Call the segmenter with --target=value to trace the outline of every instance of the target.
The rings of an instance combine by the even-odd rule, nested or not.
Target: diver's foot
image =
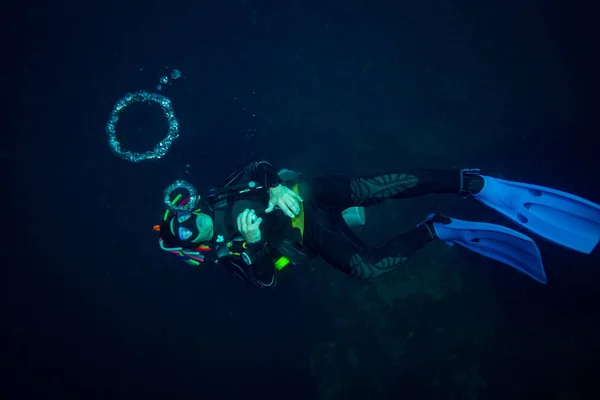
[[[473,195],[479,193],[483,188],[485,184],[484,178],[480,174],[479,176],[478,170],[468,170],[466,169],[461,171],[461,187],[459,191],[459,195],[466,195],[464,196]]]
[[[427,242],[433,241],[438,239],[434,224],[435,223],[449,224],[453,221],[449,218],[440,214],[432,214],[427,217],[427,219],[417,226],[420,228],[423,227],[422,234],[427,236]]]

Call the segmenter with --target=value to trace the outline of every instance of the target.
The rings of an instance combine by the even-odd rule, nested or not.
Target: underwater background
[[[5,220],[0,251],[5,312],[4,398],[161,399],[263,398],[340,399],[600,399],[600,315],[600,251],[584,256],[535,237],[544,259],[549,283],[545,286],[505,266],[461,249],[436,242],[417,254],[402,268],[370,283],[354,280],[317,259],[305,268],[286,268],[275,290],[257,290],[217,269],[191,267],[160,251],[152,226],[163,218],[163,188],[179,178],[205,189],[219,185],[235,170],[260,159],[311,175],[332,173],[365,174],[408,168],[481,168],[503,178],[554,187],[600,203],[597,53],[595,10],[573,1],[369,0],[73,1],[30,0],[7,7],[3,29],[5,57],[0,78],[5,95],[3,144],[0,150]],[[158,90],[159,79],[176,70],[184,74],[159,90],[172,100],[181,133],[163,159],[133,164],[114,156],[104,129],[115,102],[128,92]],[[413,226],[431,212],[514,226],[498,214],[471,200],[439,195],[387,203],[367,209],[367,225],[356,232],[373,246]],[[151,150],[165,135],[168,125],[159,107],[137,104],[123,112],[117,127],[122,146],[135,151]]]

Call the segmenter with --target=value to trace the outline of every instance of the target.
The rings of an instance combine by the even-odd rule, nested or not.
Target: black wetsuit
[[[454,193],[469,192],[470,182],[465,182],[466,188],[464,189],[460,170],[431,170],[421,169],[408,172],[398,172],[357,177],[343,176],[325,176],[307,180],[307,188],[299,193],[303,196],[305,207],[305,227],[303,243],[334,267],[354,277],[365,280],[371,280],[397,268],[413,254],[427,243],[437,239],[428,224],[423,224],[398,235],[375,247],[370,248],[357,238],[343,220],[340,213],[348,207],[374,205],[390,199],[404,199],[428,194]]]
[[[276,273],[273,263],[277,256],[281,255],[281,244],[293,243],[306,258],[321,256],[327,263],[349,275],[364,280],[370,280],[397,268],[416,251],[435,238],[429,226],[424,224],[397,235],[388,241],[374,248],[368,248],[354,235],[343,219],[341,211],[353,206],[369,206],[391,199],[401,199],[435,193],[455,193],[468,192],[471,182],[464,182],[464,189],[460,170],[420,170],[355,177],[345,176],[327,176],[312,178],[302,175],[294,182],[283,182],[269,163],[252,163],[235,180],[236,184],[252,180],[260,182],[266,189],[248,198],[243,196],[231,201],[227,212],[215,212],[215,236],[225,232],[229,239],[240,236],[235,221],[238,215],[246,209],[254,209],[263,220],[260,226],[262,241],[252,247],[257,257],[249,266],[232,256],[222,257],[226,269],[249,282],[262,286],[273,286],[276,282]],[[268,188],[281,184],[290,185],[298,183],[299,193],[304,201],[304,236],[300,235],[299,229],[292,227],[291,219],[278,210],[265,215],[264,211],[268,204]]]
[[[249,165],[227,182],[226,187],[239,186],[252,181],[261,186],[260,190],[247,193],[229,195],[221,204],[214,204],[214,212],[213,219],[215,236],[212,245],[216,250],[212,260],[234,275],[248,282],[261,287],[273,287],[277,282],[277,278],[274,263],[281,255],[276,251],[286,237],[289,241],[301,243],[302,239],[300,231],[292,227],[290,218],[277,210],[267,214],[265,210],[269,202],[269,189],[283,183],[277,172],[268,162],[257,162]],[[264,219],[260,225],[261,241],[255,244],[246,244],[237,228],[237,216],[247,209],[254,210],[257,217]],[[252,255],[252,264],[247,264],[241,256],[235,255],[242,252]],[[231,242],[235,246],[228,246]],[[242,245],[247,248],[241,250]]]

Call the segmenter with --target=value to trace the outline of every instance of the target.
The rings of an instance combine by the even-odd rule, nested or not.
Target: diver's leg
[[[483,186],[483,179],[477,175],[470,176],[463,174],[461,170],[447,170],[419,169],[413,171],[368,175],[359,177],[339,176],[326,176],[313,179],[314,198],[318,205],[328,209],[337,208],[342,210],[353,206],[366,206],[379,203],[389,199],[409,198],[429,194],[439,194],[443,193],[458,194],[466,192],[477,193]]]
[[[318,235],[310,235],[310,247],[316,250],[326,262],[345,273],[362,280],[372,280],[399,267],[413,254],[427,243],[436,239],[431,220],[404,233],[400,234],[383,244],[374,248],[366,248],[357,238],[353,237],[350,229],[333,230],[329,229],[319,229]]]

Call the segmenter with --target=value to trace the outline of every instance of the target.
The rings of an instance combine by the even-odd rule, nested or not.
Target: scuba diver
[[[510,266],[544,284],[547,280],[539,249],[530,237],[501,225],[461,220],[433,213],[414,228],[370,249],[354,233],[350,227],[364,224],[364,208],[387,200],[446,193],[473,198],[504,215],[531,232],[570,249],[587,254],[591,253],[600,239],[600,206],[572,194],[540,186],[503,180],[482,174],[476,169],[448,170],[423,169],[357,177],[349,176],[326,176],[313,178],[285,169],[278,172],[268,162],[253,162],[241,171],[230,176],[222,187],[212,189],[202,197],[189,182],[177,181],[165,190],[164,201],[167,207],[162,224],[153,227],[160,235],[159,244],[162,249],[193,265],[215,264],[247,282],[260,287],[275,287],[278,273],[288,265],[302,265],[318,256],[337,269],[358,279],[371,280],[400,267],[410,256],[430,242],[439,240],[458,245]]]

